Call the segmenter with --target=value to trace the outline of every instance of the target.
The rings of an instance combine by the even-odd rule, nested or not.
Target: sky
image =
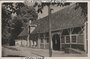
[[[48,7],[46,5],[43,9],[43,13],[41,14],[42,13],[38,13],[38,19],[42,18],[48,15]],[[54,13],[66,7],[67,6],[63,7],[58,6],[54,5],[56,6],[51,6],[52,10],[53,9],[51,13]]]

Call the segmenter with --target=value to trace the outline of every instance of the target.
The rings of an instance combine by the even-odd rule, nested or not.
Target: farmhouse
[[[72,48],[81,50],[86,51],[87,49],[88,40],[87,35],[88,37],[87,32],[87,17],[84,15],[82,15],[82,9],[80,7],[75,10],[75,6],[77,5],[73,4],[75,5],[71,5],[61,10],[51,14],[50,16],[51,22],[51,30],[52,42],[51,40],[52,44],[52,49],[55,50],[59,50],[57,51],[62,50],[64,50],[66,48]],[[49,33],[48,35],[49,29],[48,16],[47,16],[45,17],[44,17],[38,20],[32,22],[32,24],[36,24],[37,25],[33,31],[31,33],[30,39],[33,43],[34,46],[34,43],[37,48],[48,49],[49,47]],[[26,35],[24,35],[20,34],[20,37],[26,37],[24,36],[28,37],[27,33]],[[21,34],[23,32],[22,30]]]

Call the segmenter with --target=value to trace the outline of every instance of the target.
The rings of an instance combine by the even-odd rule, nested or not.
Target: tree
[[[10,12],[8,7],[10,6],[7,4],[2,4],[2,43],[4,44],[8,42],[9,37],[7,35],[11,34],[8,32],[8,20],[10,19],[11,21],[11,12]],[[11,4],[10,3],[10,5],[11,5]]]
[[[38,16],[34,8],[32,7],[27,6],[23,7],[20,9],[21,11],[19,16],[22,17],[23,17],[23,21],[26,22],[30,21],[28,20],[32,20],[32,21],[37,19],[38,17]]]
[[[34,8],[26,6],[25,4],[21,3],[3,3],[2,6],[2,37],[3,43],[5,39],[5,42],[7,38],[10,42],[11,40],[11,46],[12,45],[15,45],[13,44],[12,43],[16,43],[14,42],[15,40],[15,39],[22,30],[22,27],[30,20],[36,20],[38,16],[37,15],[37,14],[34,9]],[[11,34],[8,36],[6,35]]]
[[[87,15],[87,2],[85,3],[86,2],[82,3],[76,3],[76,5],[75,10],[79,8],[79,6],[82,10],[81,16],[82,15],[88,16]]]

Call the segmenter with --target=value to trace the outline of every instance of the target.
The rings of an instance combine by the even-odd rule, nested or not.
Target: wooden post
[[[69,32],[70,36],[70,48],[72,48],[71,44],[71,40],[72,40],[71,36],[72,32],[71,34],[71,27],[70,30],[70,34]]]
[[[45,47],[45,43],[46,45],[45,38],[45,34],[43,34],[44,36],[43,40],[44,42],[44,49]]]
[[[62,50],[62,46],[61,37],[61,32],[60,34],[60,50]]]
[[[48,15],[49,27],[49,57],[52,57],[52,42],[51,29],[51,21],[50,17],[51,13],[50,4],[48,6]]]
[[[61,43],[62,40],[61,39],[63,30],[61,30],[60,33],[60,50],[62,50],[62,41]]]
[[[28,24],[29,25],[28,30],[29,31],[27,41],[27,46],[30,47],[31,47],[30,35],[30,32],[31,28],[30,30],[31,19]]]
[[[38,32],[38,48],[40,48],[40,34]]]
[[[86,54],[88,52],[87,43],[87,22],[86,20],[84,27],[84,48]]]
[[[27,40],[27,48],[29,46],[28,44],[29,40],[28,42],[29,38],[29,34],[28,33]]]
[[[72,48],[71,45],[72,41],[72,37],[71,36],[73,35],[71,35],[73,31],[73,28],[70,28],[68,32],[69,32],[70,38],[70,48]]]

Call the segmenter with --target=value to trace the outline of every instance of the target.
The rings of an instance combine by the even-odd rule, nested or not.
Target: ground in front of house
[[[48,49],[44,49],[30,48],[26,47],[12,46],[5,46],[3,47],[2,48],[2,56],[5,57],[49,57],[49,50]],[[70,54],[63,52],[65,51],[54,51],[53,49],[52,53],[52,57],[87,57],[87,55],[85,54],[76,54],[68,53]]]

